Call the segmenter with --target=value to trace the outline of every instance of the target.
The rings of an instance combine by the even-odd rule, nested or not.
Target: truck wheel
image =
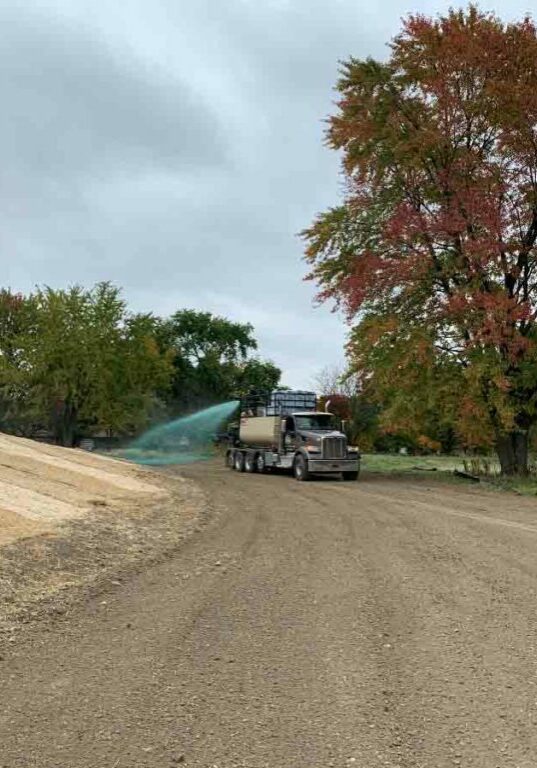
[[[234,469],[234,455],[233,451],[228,451],[226,454],[225,463],[226,467],[230,469]]]
[[[234,466],[236,471],[240,472],[244,472],[245,468],[245,459],[244,454],[240,451],[236,451],[234,458]]]
[[[245,471],[249,473],[253,473],[257,470],[255,454],[251,453],[247,453],[245,460]]]
[[[342,473],[344,482],[345,481],[357,481],[359,476],[359,471],[352,471],[350,472],[344,472]]]
[[[304,456],[300,454],[296,456],[293,466],[293,472],[294,476],[297,481],[307,481],[309,478],[309,471],[307,461]]]
[[[267,470],[265,459],[263,453],[258,453],[255,459],[256,469],[257,473],[265,473]]]

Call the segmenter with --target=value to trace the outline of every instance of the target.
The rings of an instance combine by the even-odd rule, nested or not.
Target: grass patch
[[[531,475],[529,477],[521,478],[504,478],[498,477],[491,480],[490,482],[499,490],[515,492],[520,495],[537,497],[537,476]]]
[[[362,466],[364,470],[372,473],[389,474],[421,475],[428,471],[432,474],[443,473],[453,474],[455,469],[464,471],[463,458],[455,456],[412,456],[406,455],[373,453],[375,454],[362,454]]]
[[[508,491],[527,496],[537,496],[537,472],[533,472],[527,477],[504,478],[499,476],[499,462],[494,458],[488,458],[484,460],[475,460],[459,456],[414,456],[394,454],[366,454],[362,455],[362,466],[364,471],[374,474],[379,474],[412,478],[425,477],[432,479],[436,477],[442,481],[459,479],[454,476],[454,470],[466,471],[472,474],[479,475],[488,488],[492,488],[501,491]]]

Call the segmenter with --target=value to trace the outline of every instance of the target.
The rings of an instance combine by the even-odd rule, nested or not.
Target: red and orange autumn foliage
[[[353,365],[384,404],[387,425],[403,410],[406,421],[414,419],[417,434],[424,398],[440,418],[453,418],[463,439],[472,444],[496,441],[505,471],[525,471],[528,430],[537,419],[537,30],[530,19],[508,24],[471,6],[465,11],[452,11],[437,19],[410,15],[392,44],[387,62],[351,59],[342,65],[336,114],[329,119],[328,144],[342,153],[348,191],[343,204],[320,215],[305,233],[312,278],[320,285],[320,299],[334,299],[358,325],[350,349]],[[429,367],[429,375],[415,369]]]
[[[351,417],[351,401],[349,397],[345,395],[337,393],[331,394],[329,393],[318,398],[318,408],[323,411],[326,410],[335,415],[340,419],[347,420]]]

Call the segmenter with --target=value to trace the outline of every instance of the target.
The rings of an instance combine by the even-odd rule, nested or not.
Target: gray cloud
[[[132,307],[164,314],[183,306],[207,309],[255,324],[262,352],[286,370],[286,383],[308,387],[316,370],[341,360],[346,330],[341,320],[326,308],[313,309],[314,286],[303,282],[302,246],[295,235],[321,210],[337,201],[339,191],[338,158],[323,146],[323,119],[330,111],[339,60],[351,55],[382,57],[406,10],[402,0],[389,0],[381,10],[355,0],[126,0],[26,0],[23,11],[15,0],[4,0],[0,13],[4,34],[0,54],[1,111],[0,116],[0,247],[4,256],[4,284],[26,291],[38,282],[54,285],[110,279],[123,287]],[[521,15],[524,10],[508,0],[500,0],[505,16]],[[436,13],[431,0],[419,0],[415,9]]]
[[[148,168],[192,168],[223,163],[226,152],[224,134],[215,115],[180,74],[163,71],[136,57],[127,49],[114,49],[104,40],[93,37],[84,29],[41,14],[15,15],[4,9],[0,15],[0,22],[7,33],[0,48],[0,67],[4,108],[0,122],[0,141],[10,169],[15,173],[55,179],[71,179],[80,175],[135,174]]]

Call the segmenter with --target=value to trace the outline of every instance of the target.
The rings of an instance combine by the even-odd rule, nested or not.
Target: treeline
[[[118,288],[108,283],[101,283],[89,290],[76,286],[63,290],[40,288],[28,295],[0,290],[0,430],[27,437],[43,434],[62,445],[73,446],[82,438],[98,435],[119,438],[138,434],[151,423],[164,421],[215,403],[234,398],[254,388],[271,389],[278,385],[282,373],[275,365],[256,356],[257,346],[252,325],[237,323],[205,312],[183,309],[168,317],[130,312]]]

